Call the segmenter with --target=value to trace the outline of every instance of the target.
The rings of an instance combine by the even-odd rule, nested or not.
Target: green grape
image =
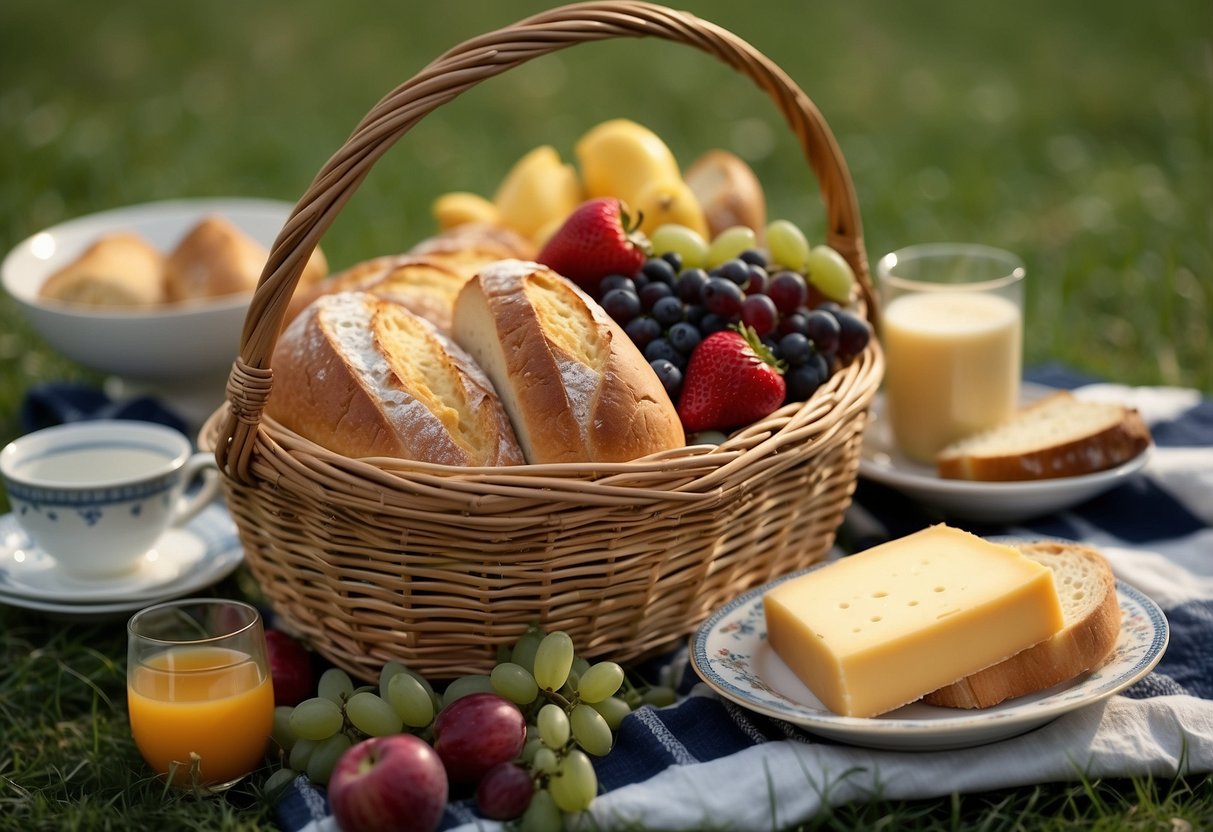
[[[712,240],[708,248],[705,265],[710,268],[716,267],[728,260],[735,258],[746,250],[757,248],[757,239],[754,230],[745,226],[738,225],[723,230]]]
[[[511,653],[511,661],[529,672],[533,672],[535,655],[538,647],[545,635],[542,630],[531,628],[516,642]]]
[[[269,775],[262,788],[262,792],[272,801],[276,802],[298,777],[299,772],[290,768],[281,768]]]
[[[566,683],[574,657],[574,647],[571,637],[563,631],[556,631],[545,636],[538,646],[534,660],[534,677],[540,688],[546,690],[557,691]]]
[[[592,707],[601,714],[612,731],[617,731],[625,717],[632,712],[631,706],[621,698],[612,696],[598,702],[590,703]]]
[[[677,701],[677,694],[672,688],[665,686],[652,686],[643,693],[641,697],[641,704],[647,704],[659,707],[670,705]]]
[[[490,676],[481,674],[473,674],[458,677],[449,684],[443,694],[442,701],[443,707],[448,706],[453,702],[462,697],[473,693],[486,692],[494,692]]]
[[[797,225],[786,219],[777,219],[768,224],[765,231],[765,239],[772,263],[797,272],[804,272],[808,264],[810,245],[805,235]]]
[[[521,762],[527,765],[532,765],[538,750],[543,747],[542,741],[537,737],[527,739],[520,754]]]
[[[619,664],[609,661],[604,661],[595,664],[581,674],[578,687],[581,701],[589,703],[599,702],[614,695],[618,691],[624,680],[624,671]]]
[[[573,749],[562,759],[555,775],[549,780],[549,789],[558,808],[566,812],[576,812],[585,810],[589,807],[597,793],[597,777],[589,757],[578,749]]]
[[[352,695],[354,688],[353,682],[348,673],[341,669],[333,667],[324,671],[318,681],[317,688],[318,696],[328,699],[338,704],[342,703]]]
[[[318,744],[318,741],[305,739],[301,739],[295,743],[290,753],[288,760],[289,767],[297,771],[305,771],[311,756]]]
[[[699,232],[684,225],[671,223],[660,226],[650,234],[649,238],[654,254],[658,256],[670,252],[676,253],[681,257],[683,268],[700,268],[706,263],[708,252],[708,243]]]
[[[341,730],[344,721],[341,707],[331,699],[320,697],[316,697],[302,701],[295,707],[289,718],[289,728],[298,739],[322,740],[337,733]]]
[[[594,708],[587,704],[577,704],[573,709],[568,719],[573,739],[588,753],[597,756],[605,756],[613,747],[613,735],[608,723]]]
[[[548,703],[541,708],[537,716],[537,726],[539,735],[545,746],[555,750],[562,748],[567,744],[570,733],[570,722],[564,710],[558,705],[554,703]]]
[[[274,742],[282,749],[289,752],[294,745],[298,738],[290,728],[290,718],[293,711],[293,706],[276,706],[274,709],[271,736]]]
[[[401,672],[392,677],[388,682],[387,701],[405,725],[411,728],[424,728],[434,720],[435,710],[432,695],[417,677],[407,672]]]
[[[854,272],[842,255],[827,245],[819,245],[812,249],[808,258],[808,271],[807,278],[810,284],[817,288],[826,298],[841,303],[848,303],[855,281]]]
[[[334,769],[341,756],[353,745],[351,740],[345,733],[338,733],[318,743],[307,763],[306,774],[313,783],[326,786]]]
[[[563,816],[550,794],[544,790],[537,790],[523,814],[519,822],[519,832],[563,832]]]
[[[490,678],[491,685],[496,692],[518,705],[527,705],[534,701],[538,693],[538,686],[530,672],[520,665],[510,662],[504,662],[496,665],[491,671]]]
[[[559,762],[555,752],[551,749],[544,746],[536,750],[531,764],[534,770],[548,774],[553,774],[556,770]]]
[[[368,736],[377,737],[400,733],[403,729],[403,720],[389,703],[370,690],[354,693],[346,705],[346,715],[355,728]]]
[[[387,698],[388,687],[392,678],[402,673],[406,672],[407,668],[400,662],[396,660],[388,660],[381,669],[379,676],[379,692],[381,697],[385,699]]]

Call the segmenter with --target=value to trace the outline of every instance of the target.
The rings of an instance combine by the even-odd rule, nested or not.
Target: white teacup
[[[0,453],[0,469],[15,519],[37,547],[55,559],[68,575],[84,578],[112,577],[131,572],[168,528],[186,523],[215,497],[219,483],[214,457],[208,453],[194,453],[188,437],[173,429],[153,423],[128,420],[100,420],[65,424],[30,433],[8,444]],[[201,477],[201,486],[187,495],[186,488]]]

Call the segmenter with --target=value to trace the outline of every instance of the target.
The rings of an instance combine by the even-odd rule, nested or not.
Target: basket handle
[[[299,201],[276,239],[246,315],[239,355],[234,363],[227,385],[228,408],[217,436],[215,453],[220,470],[247,484],[259,423],[273,383],[270,361],[292,295],[306,261],[336,217],[378,159],[428,113],[485,80],[528,61],[580,43],[620,37],[654,37],[693,46],[731,66],[767,92],[792,129],[821,188],[827,216],[826,241],[850,263],[856,275],[869,318],[874,320],[877,308],[862,239],[861,221],[853,185],[839,147],[819,110],[787,74],[749,44],[728,31],[687,13],[644,2],[581,2],[536,14],[515,24],[471,39],[444,53],[378,102],[326,164]]]

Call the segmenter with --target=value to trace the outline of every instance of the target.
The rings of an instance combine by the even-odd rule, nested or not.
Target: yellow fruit
[[[532,239],[554,219],[567,217],[582,200],[582,190],[576,171],[572,165],[563,163],[555,149],[547,144],[526,153],[509,171],[499,187],[493,199],[499,214],[501,223]]]
[[[690,187],[680,179],[653,180],[639,190],[633,202],[626,203],[633,214],[642,213],[640,230],[646,234],[650,234],[662,225],[677,224],[691,229],[706,239],[709,233],[708,225],[703,210]]]
[[[469,192],[449,192],[437,198],[432,206],[432,213],[437,222],[439,229],[445,231],[469,223],[484,223],[495,225],[500,224],[500,216],[497,206],[489,200],[477,194]]]
[[[614,196],[634,206],[638,203],[641,191],[654,182],[681,181],[681,172],[673,153],[659,136],[647,128],[627,119],[613,119],[595,126],[579,139],[575,148],[587,197]]]

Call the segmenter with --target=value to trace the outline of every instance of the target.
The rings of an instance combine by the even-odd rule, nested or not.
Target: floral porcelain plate
[[[819,736],[853,745],[896,750],[940,750],[984,744],[1024,733],[1047,723],[1061,715],[1109,697],[1144,677],[1159,661],[1167,645],[1170,631],[1164,615],[1155,603],[1133,587],[1117,581],[1117,592],[1122,612],[1122,631],[1113,652],[1102,666],[1061,685],[980,710],[956,710],[914,703],[875,718],[844,717],[827,710],[768,645],[761,597],[776,584],[802,573],[801,571],[745,593],[714,613],[690,639],[690,656],[693,667],[706,684],[722,696],[753,711],[794,724]]]
[[[109,613],[141,608],[151,602],[190,593],[210,585],[233,571],[243,559],[243,552],[234,523],[223,504],[215,503],[208,506],[181,528],[171,529],[160,539],[133,573],[110,579],[74,579],[61,573],[51,557],[32,545],[11,514],[0,516],[0,603],[48,612]]]

